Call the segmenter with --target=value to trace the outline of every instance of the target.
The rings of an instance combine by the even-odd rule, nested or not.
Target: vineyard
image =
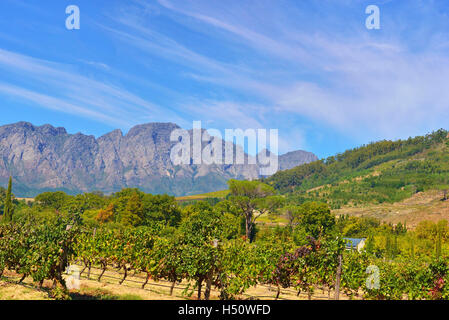
[[[372,160],[378,165],[387,165],[373,158],[380,156],[397,172],[387,176],[394,178],[399,169],[407,178],[412,176],[407,170],[422,170],[413,177],[433,177],[436,181],[427,181],[425,187],[440,186],[432,191],[441,194],[435,200],[441,208],[447,207],[447,191],[443,182],[447,179],[447,156],[439,153],[447,149],[446,132],[441,131],[422,139],[417,138],[392,144],[384,142],[357,149],[324,164],[311,164],[274,176],[268,182],[228,180],[229,190],[180,200],[167,195],[147,194],[137,189],[124,189],[108,196],[100,192],[70,195],[60,191],[39,193],[33,202],[18,201],[12,192],[12,176],[6,189],[0,188],[0,207],[3,211],[0,222],[0,269],[1,285],[16,277],[19,284],[31,281],[38,288],[49,288],[49,298],[68,299],[72,297],[66,283],[68,265],[80,265],[82,279],[94,279],[101,283],[114,276],[114,284],[124,287],[131,282],[144,290],[162,285],[168,289],[167,297],[204,300],[217,299],[227,300],[234,299],[296,298],[315,299],[318,292],[330,299],[363,299],[384,300],[421,299],[430,300],[449,299],[449,226],[447,220],[432,221],[420,220],[413,229],[408,228],[405,221],[392,224],[372,217],[336,215],[331,211],[332,201],[316,190],[315,199],[299,196],[298,190],[284,194],[280,185],[285,182],[287,187],[303,185],[304,190],[317,186],[307,184],[311,174],[316,183],[345,187],[347,183],[339,183],[339,178],[358,184],[364,179],[349,179],[350,168]],[[398,165],[389,162],[407,160],[411,150],[413,155],[427,155],[437,162],[434,166]],[[367,246],[360,250],[346,247],[345,237],[363,239]],[[403,183],[392,184],[386,189],[388,194],[408,190]],[[259,288],[269,288],[268,293],[255,293]],[[364,178],[384,179],[381,174]],[[354,173],[353,177],[367,173],[363,170]],[[393,155],[383,156],[391,151],[398,157],[392,159]],[[370,185],[373,193],[377,182]],[[336,180],[326,180],[328,174]],[[360,189],[361,198],[367,193]]]
[[[446,259],[440,257],[431,259],[417,258],[399,258],[391,260],[355,250],[345,250],[343,239],[331,237],[314,238],[309,236],[304,240],[304,245],[298,246],[294,243],[274,238],[252,243],[241,237],[231,238],[219,214],[208,214],[194,216],[174,234],[168,233],[163,223],[150,226],[117,230],[103,229],[89,229],[82,225],[76,215],[62,216],[39,223],[29,219],[19,222],[0,224],[0,270],[10,270],[22,275],[20,282],[29,276],[39,286],[46,280],[53,280],[55,292],[65,291],[66,286],[63,275],[68,265],[77,263],[83,266],[82,275],[101,281],[107,271],[121,271],[120,284],[135,274],[144,274],[139,285],[145,289],[149,281],[170,283],[170,295],[177,284],[186,284],[181,295],[200,299],[210,299],[212,290],[217,291],[219,299],[243,299],[249,297],[244,293],[250,288],[256,286],[269,286],[277,291],[276,298],[284,288],[311,297],[315,290],[327,290],[331,299],[337,298],[340,292],[350,297],[368,299],[449,299],[449,266]],[[67,296],[54,294],[59,298]]]

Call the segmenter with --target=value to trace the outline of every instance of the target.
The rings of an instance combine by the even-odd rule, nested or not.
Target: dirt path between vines
[[[190,296],[182,295],[189,283],[185,282],[180,284],[176,284],[171,297],[170,292],[171,283],[164,281],[155,282],[150,280],[144,289],[140,288],[145,280],[144,274],[135,274],[131,273],[120,286],[119,282],[122,278],[122,274],[113,270],[106,271],[100,282],[96,280],[101,271],[97,269],[91,269],[90,279],[87,279],[87,272],[82,275],[80,282],[80,288],[77,290],[70,290],[70,294],[73,300],[185,300],[196,300],[196,291]],[[38,289],[37,284],[33,282],[31,278],[26,278],[22,284],[17,284],[21,276],[13,272],[5,271],[4,276],[0,281],[0,300],[46,300],[50,299],[48,293],[52,285],[52,281],[45,281],[42,290]],[[277,292],[277,288],[264,285],[249,288],[239,299],[248,299],[274,300]],[[301,293],[298,297],[296,291],[290,287],[286,289],[282,289],[278,300],[308,300],[307,294]],[[316,289],[312,296],[312,300],[328,300],[328,290]],[[219,298],[219,292],[213,289],[211,293],[211,299],[215,300]],[[341,292],[340,299],[345,301],[349,298]],[[335,293],[331,290],[331,299]]]

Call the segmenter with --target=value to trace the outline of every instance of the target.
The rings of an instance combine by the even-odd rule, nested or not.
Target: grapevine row
[[[6,268],[22,275],[21,281],[26,277],[30,277],[41,286],[45,278],[65,287],[63,274],[69,263],[82,262],[84,266],[83,272],[89,272],[93,266],[101,268],[99,281],[107,269],[123,270],[122,284],[130,271],[147,274],[146,279],[142,285],[144,289],[150,279],[157,281],[163,279],[172,283],[171,294],[175,284],[184,280],[189,284],[184,293],[190,295],[196,290],[198,299],[202,297],[209,300],[212,287],[219,291],[221,300],[238,298],[249,288],[260,284],[273,286],[278,289],[277,298],[281,288],[293,288],[299,293],[306,292],[310,298],[317,287],[334,290],[340,254],[342,258],[340,289],[350,297],[357,296],[369,299],[449,299],[449,266],[446,260],[424,261],[417,260],[397,261],[386,261],[355,251],[345,251],[343,241],[336,239],[309,239],[303,246],[297,247],[293,243],[277,241],[264,241],[252,243],[240,238],[228,239],[215,239],[206,233],[169,235],[162,234],[163,226],[133,228],[121,230],[100,229],[96,230],[86,230],[78,227],[70,220],[59,218],[53,221],[39,224],[31,223],[12,223],[0,225],[0,275]],[[365,272],[371,264],[378,268],[378,286],[367,286],[367,279],[371,276]]]

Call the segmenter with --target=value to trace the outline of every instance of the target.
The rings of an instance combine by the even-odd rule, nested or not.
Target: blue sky
[[[66,127],[70,133],[82,132],[99,136],[118,127],[126,132],[134,125],[147,122],[173,122],[190,129],[193,120],[201,120],[205,128],[278,128],[280,137],[280,153],[303,148],[325,157],[368,142],[384,139],[406,138],[449,127],[449,5],[447,1],[417,0],[372,1],[340,0],[291,1],[283,0],[194,0],[69,0],[1,0],[0,6],[0,124],[22,121]],[[365,8],[372,4],[380,6],[381,30],[368,30],[365,26]],[[77,5],[81,12],[81,29],[68,31],[65,27],[67,5]]]

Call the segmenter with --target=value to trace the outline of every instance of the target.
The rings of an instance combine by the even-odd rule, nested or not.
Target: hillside
[[[444,190],[449,189],[449,145],[448,132],[442,129],[427,135],[396,141],[381,141],[362,146],[328,158],[299,166],[289,170],[279,172],[263,181],[273,186],[292,201],[301,202],[308,200],[319,200],[328,202],[334,210],[344,207],[360,207],[385,203],[395,203],[411,197],[420,192],[432,190]]]
[[[332,210],[335,215],[346,215],[359,217],[372,218],[394,225],[405,222],[409,230],[414,230],[420,221],[432,221],[436,223],[443,219],[449,221],[449,201],[442,201],[443,195],[443,191],[430,190],[432,191],[419,192],[404,200],[394,203],[371,204],[361,205],[356,207],[350,206],[345,206],[339,209]]]

